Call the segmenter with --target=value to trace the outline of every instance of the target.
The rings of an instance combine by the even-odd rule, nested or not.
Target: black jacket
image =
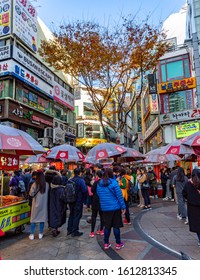
[[[49,197],[49,227],[56,229],[59,227],[61,227],[66,221],[66,204],[64,201],[64,187],[62,186],[55,185],[51,184],[52,188],[51,186]]]
[[[97,186],[100,180],[96,180],[98,181],[95,181],[91,188],[91,190],[93,194],[92,199],[92,209],[96,210],[97,211],[101,210],[100,209],[100,205],[99,198],[96,191],[97,191]]]
[[[187,210],[188,214],[189,228],[191,232],[200,233],[200,194],[194,185],[189,181],[185,184],[182,194],[183,193],[184,198],[188,199],[187,200]]]

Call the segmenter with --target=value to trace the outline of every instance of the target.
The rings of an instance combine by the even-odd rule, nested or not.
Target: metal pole
[[[0,206],[3,206],[3,180],[4,182],[3,178],[4,180],[4,175],[2,171],[1,172],[1,193],[0,202]]]
[[[200,106],[200,64],[199,49],[197,33],[193,33],[192,36],[192,40],[194,55],[194,62],[196,77],[196,86],[197,102],[197,108],[199,108]]]

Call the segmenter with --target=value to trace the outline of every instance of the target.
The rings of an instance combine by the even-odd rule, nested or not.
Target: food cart
[[[15,229],[15,233],[17,233],[21,232],[24,228],[24,224],[28,223],[30,220],[30,206],[28,205],[28,201],[21,197],[16,196],[12,195],[3,195],[3,186],[4,178],[3,171],[11,171],[18,170],[19,168],[19,156],[17,155],[4,154],[0,154],[0,169],[2,173],[1,176],[1,186],[0,209],[0,225],[1,235],[2,235],[7,231],[12,230],[10,229]]]
[[[16,232],[23,230],[24,226],[30,219],[30,208],[28,204],[28,201],[16,196],[3,196],[3,189],[4,171],[13,171],[19,169],[19,156],[26,155],[33,155],[43,153],[45,152],[44,148],[29,134],[19,129],[12,127],[0,124],[0,164],[1,178],[0,211],[0,236],[4,235],[6,231],[16,228],[15,229]]]

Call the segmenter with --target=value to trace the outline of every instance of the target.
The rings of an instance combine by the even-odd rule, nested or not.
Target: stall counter
[[[3,233],[12,229],[21,229],[21,226],[29,222],[30,222],[30,207],[27,200],[22,200],[24,201],[17,202],[10,205],[4,206],[0,206],[0,228]]]

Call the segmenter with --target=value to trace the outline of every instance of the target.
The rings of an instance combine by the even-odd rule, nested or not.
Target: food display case
[[[23,198],[11,195],[5,195],[7,196],[3,196],[3,204],[0,208],[0,226],[1,232],[5,233],[7,231],[14,229],[16,234],[17,233],[22,232],[24,228],[24,224],[30,222],[30,206],[28,205],[28,201],[23,199]]]
[[[3,195],[4,176],[3,173],[4,170],[9,171],[19,170],[19,156],[15,155],[5,154],[0,154],[0,163],[1,176],[1,180],[0,207],[0,236],[3,236],[7,230],[8,231],[14,228],[16,233],[21,232],[24,228],[24,224],[28,223],[30,220],[30,207],[27,200],[25,200],[25,198],[12,195]]]

